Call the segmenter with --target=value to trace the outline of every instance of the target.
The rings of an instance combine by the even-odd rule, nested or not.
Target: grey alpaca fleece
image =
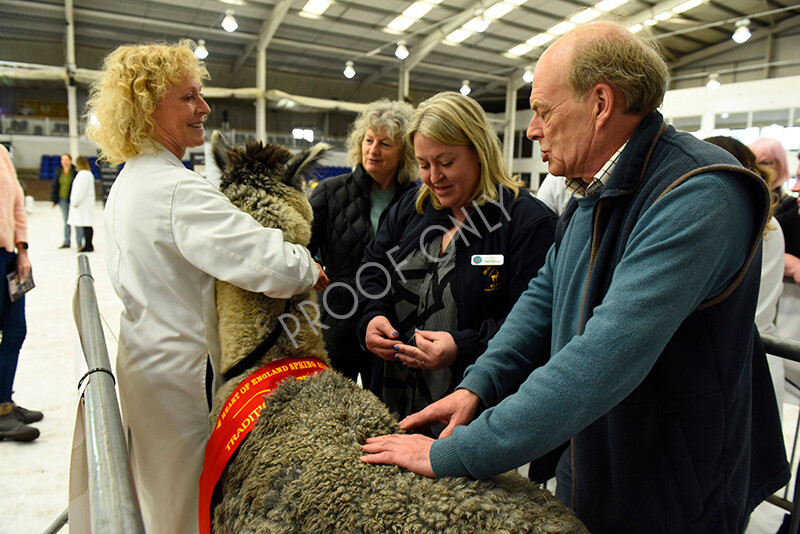
[[[392,415],[374,395],[331,369],[301,381],[289,379],[267,397],[261,416],[228,465],[217,486],[213,507],[212,528],[217,534],[274,533],[452,533],[475,532],[510,533],[587,533],[577,518],[548,492],[513,472],[483,482],[461,478],[429,479],[394,466],[367,465],[360,461],[362,443],[368,437],[401,431]],[[287,240],[303,244],[308,243],[311,211],[299,187],[299,178],[313,166],[323,150],[318,148],[293,158],[282,147],[250,145],[245,149],[228,147],[217,133],[213,139],[215,158],[223,173],[221,189],[238,206],[255,217],[261,224],[282,229]],[[277,301],[218,282],[217,292],[223,372],[235,365],[272,330],[285,307],[285,301]],[[299,346],[295,347],[285,333],[257,364],[226,384],[215,395],[212,426],[223,403],[243,378],[262,365],[287,357],[317,357],[329,364],[318,329],[306,321],[298,305],[305,300],[314,301],[313,292],[291,298],[291,311],[300,322]]]

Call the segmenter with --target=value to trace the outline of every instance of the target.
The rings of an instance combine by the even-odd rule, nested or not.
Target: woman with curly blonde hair
[[[202,80],[209,77],[204,66],[194,55],[189,41],[174,44],[128,45],[119,47],[106,58],[102,78],[93,88],[88,111],[97,120],[86,132],[110,162],[125,164],[110,191],[105,210],[108,272],[114,288],[125,307],[121,315],[117,368],[120,404],[129,442],[131,468],[147,533],[198,532],[198,481],[202,467],[215,368],[220,357],[213,285],[217,279],[280,299],[309,290],[316,282],[320,272],[306,248],[285,242],[281,230],[264,228],[199,175],[186,168],[181,161],[187,148],[204,144],[204,120],[211,110],[201,95]]]
[[[354,166],[351,172],[323,180],[314,190],[309,199],[313,209],[312,237],[309,248],[325,267],[327,276],[335,283],[322,297],[322,322],[330,328],[323,330],[326,346],[334,368],[355,381],[360,373],[365,387],[371,382],[373,357],[361,348],[355,329],[354,321],[344,318],[355,306],[355,297],[346,287],[356,287],[355,279],[366,245],[372,240],[388,210],[409,190],[416,175],[416,163],[411,145],[404,139],[404,133],[413,112],[413,107],[405,102],[382,99],[369,104],[351,125],[348,141],[348,163]]]

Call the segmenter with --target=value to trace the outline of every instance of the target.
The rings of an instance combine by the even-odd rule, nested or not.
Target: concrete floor
[[[68,482],[70,454],[76,409],[78,373],[75,360],[83,357],[78,346],[72,311],[72,302],[77,275],[77,255],[74,244],[72,249],[57,249],[61,242],[62,226],[60,211],[48,202],[36,201],[28,215],[30,252],[36,288],[27,295],[26,308],[28,324],[28,335],[22,349],[15,385],[15,401],[24,407],[44,411],[44,419],[35,425],[42,435],[32,443],[0,441],[0,534],[39,534],[45,531],[68,505]],[[116,342],[121,306],[107,278],[104,261],[104,237],[101,206],[98,202],[95,215],[95,252],[88,254],[95,283],[99,309],[105,323],[104,332],[112,365],[116,352]],[[752,518],[747,534],[771,534],[776,532],[784,512],[765,502],[757,509]],[[798,410],[796,399],[783,407],[787,430],[786,440],[790,447]],[[68,525],[59,532],[68,532]]]

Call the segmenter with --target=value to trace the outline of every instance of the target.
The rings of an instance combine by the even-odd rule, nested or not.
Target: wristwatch
[[[29,246],[27,242],[21,242],[17,244],[17,248],[21,250],[28,250]]]

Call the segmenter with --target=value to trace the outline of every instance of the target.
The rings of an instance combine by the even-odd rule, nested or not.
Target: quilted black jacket
[[[354,279],[362,259],[365,247],[375,237],[370,220],[370,196],[373,180],[360,164],[351,173],[325,179],[316,187],[309,198],[314,214],[311,240],[308,247],[310,251],[326,269],[326,273],[332,282],[343,282],[355,288]],[[326,297],[326,305],[338,315],[345,315],[354,305],[353,295],[345,288],[331,288]],[[393,199],[381,215],[381,223],[389,208],[407,191],[412,188],[414,184],[402,185],[397,184]]]

